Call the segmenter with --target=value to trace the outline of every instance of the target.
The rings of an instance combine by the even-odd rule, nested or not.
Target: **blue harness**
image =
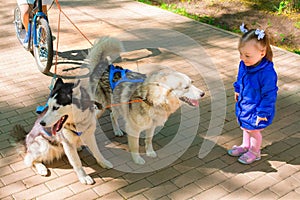
[[[112,90],[113,91],[117,85],[118,85],[123,82],[134,82],[132,83],[144,82],[144,79],[128,79],[126,75],[127,72],[131,72],[130,70],[126,69],[117,68],[112,64],[110,64],[109,67],[110,67],[109,72],[109,78],[110,86]],[[120,73],[121,74],[121,78],[117,81],[113,81],[114,77],[114,76],[116,73]]]

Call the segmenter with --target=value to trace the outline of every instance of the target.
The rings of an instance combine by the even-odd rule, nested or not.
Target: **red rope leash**
[[[55,75],[57,71],[58,52],[59,37],[60,29],[61,13],[65,16],[68,20],[79,32],[90,44],[92,47],[93,45],[92,43],[85,35],[75,24],[62,10],[60,5],[58,1],[59,0],[55,0],[56,5],[60,12],[59,11],[58,24],[58,29],[56,47],[56,54],[55,71]],[[116,104],[111,104],[105,107],[108,108],[119,106],[124,104],[128,104],[144,102],[143,101],[142,99],[136,99],[128,102],[124,102]]]
[[[59,10],[68,20],[80,33],[91,45],[92,47],[93,45],[92,43],[85,35],[75,24],[65,13],[61,8],[60,4],[59,4],[58,0],[55,0],[57,6]]]
[[[57,36],[56,40],[57,38],[56,45],[56,52],[55,61],[55,65],[54,74],[57,74],[57,70],[58,56],[58,52],[59,38],[60,28],[60,24],[61,12],[59,12],[58,23],[58,29]],[[59,3],[58,6],[60,6]]]
[[[60,3],[59,4],[58,0],[55,0],[56,5],[60,12],[59,11],[58,24],[58,31],[57,35],[56,50],[56,57],[55,61],[56,59],[55,66],[55,75],[57,71],[58,54],[58,50],[59,38],[60,29],[61,13],[67,18],[67,19],[79,32],[90,44],[92,47],[93,45],[92,43],[85,35],[75,24],[63,11],[61,8]]]

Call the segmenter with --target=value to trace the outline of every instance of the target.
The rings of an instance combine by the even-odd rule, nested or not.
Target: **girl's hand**
[[[235,92],[234,96],[236,103],[238,101],[239,93]]]
[[[256,123],[256,125],[257,127],[261,120],[262,121],[268,121],[266,117],[262,118],[262,117],[257,116]]]

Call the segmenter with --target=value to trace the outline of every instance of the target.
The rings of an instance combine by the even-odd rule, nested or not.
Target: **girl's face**
[[[261,45],[254,40],[250,40],[250,41],[245,42],[243,46],[239,48],[240,55],[240,59],[243,60],[246,66],[253,66],[260,62],[263,57],[265,56],[266,52],[265,48],[261,47]]]

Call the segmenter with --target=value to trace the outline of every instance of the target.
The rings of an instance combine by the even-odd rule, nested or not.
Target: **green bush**
[[[300,1],[298,0],[284,0],[279,3],[278,7],[276,6],[274,6],[277,11],[278,14],[286,13],[290,13],[294,11],[296,11],[296,12],[300,10]]]

